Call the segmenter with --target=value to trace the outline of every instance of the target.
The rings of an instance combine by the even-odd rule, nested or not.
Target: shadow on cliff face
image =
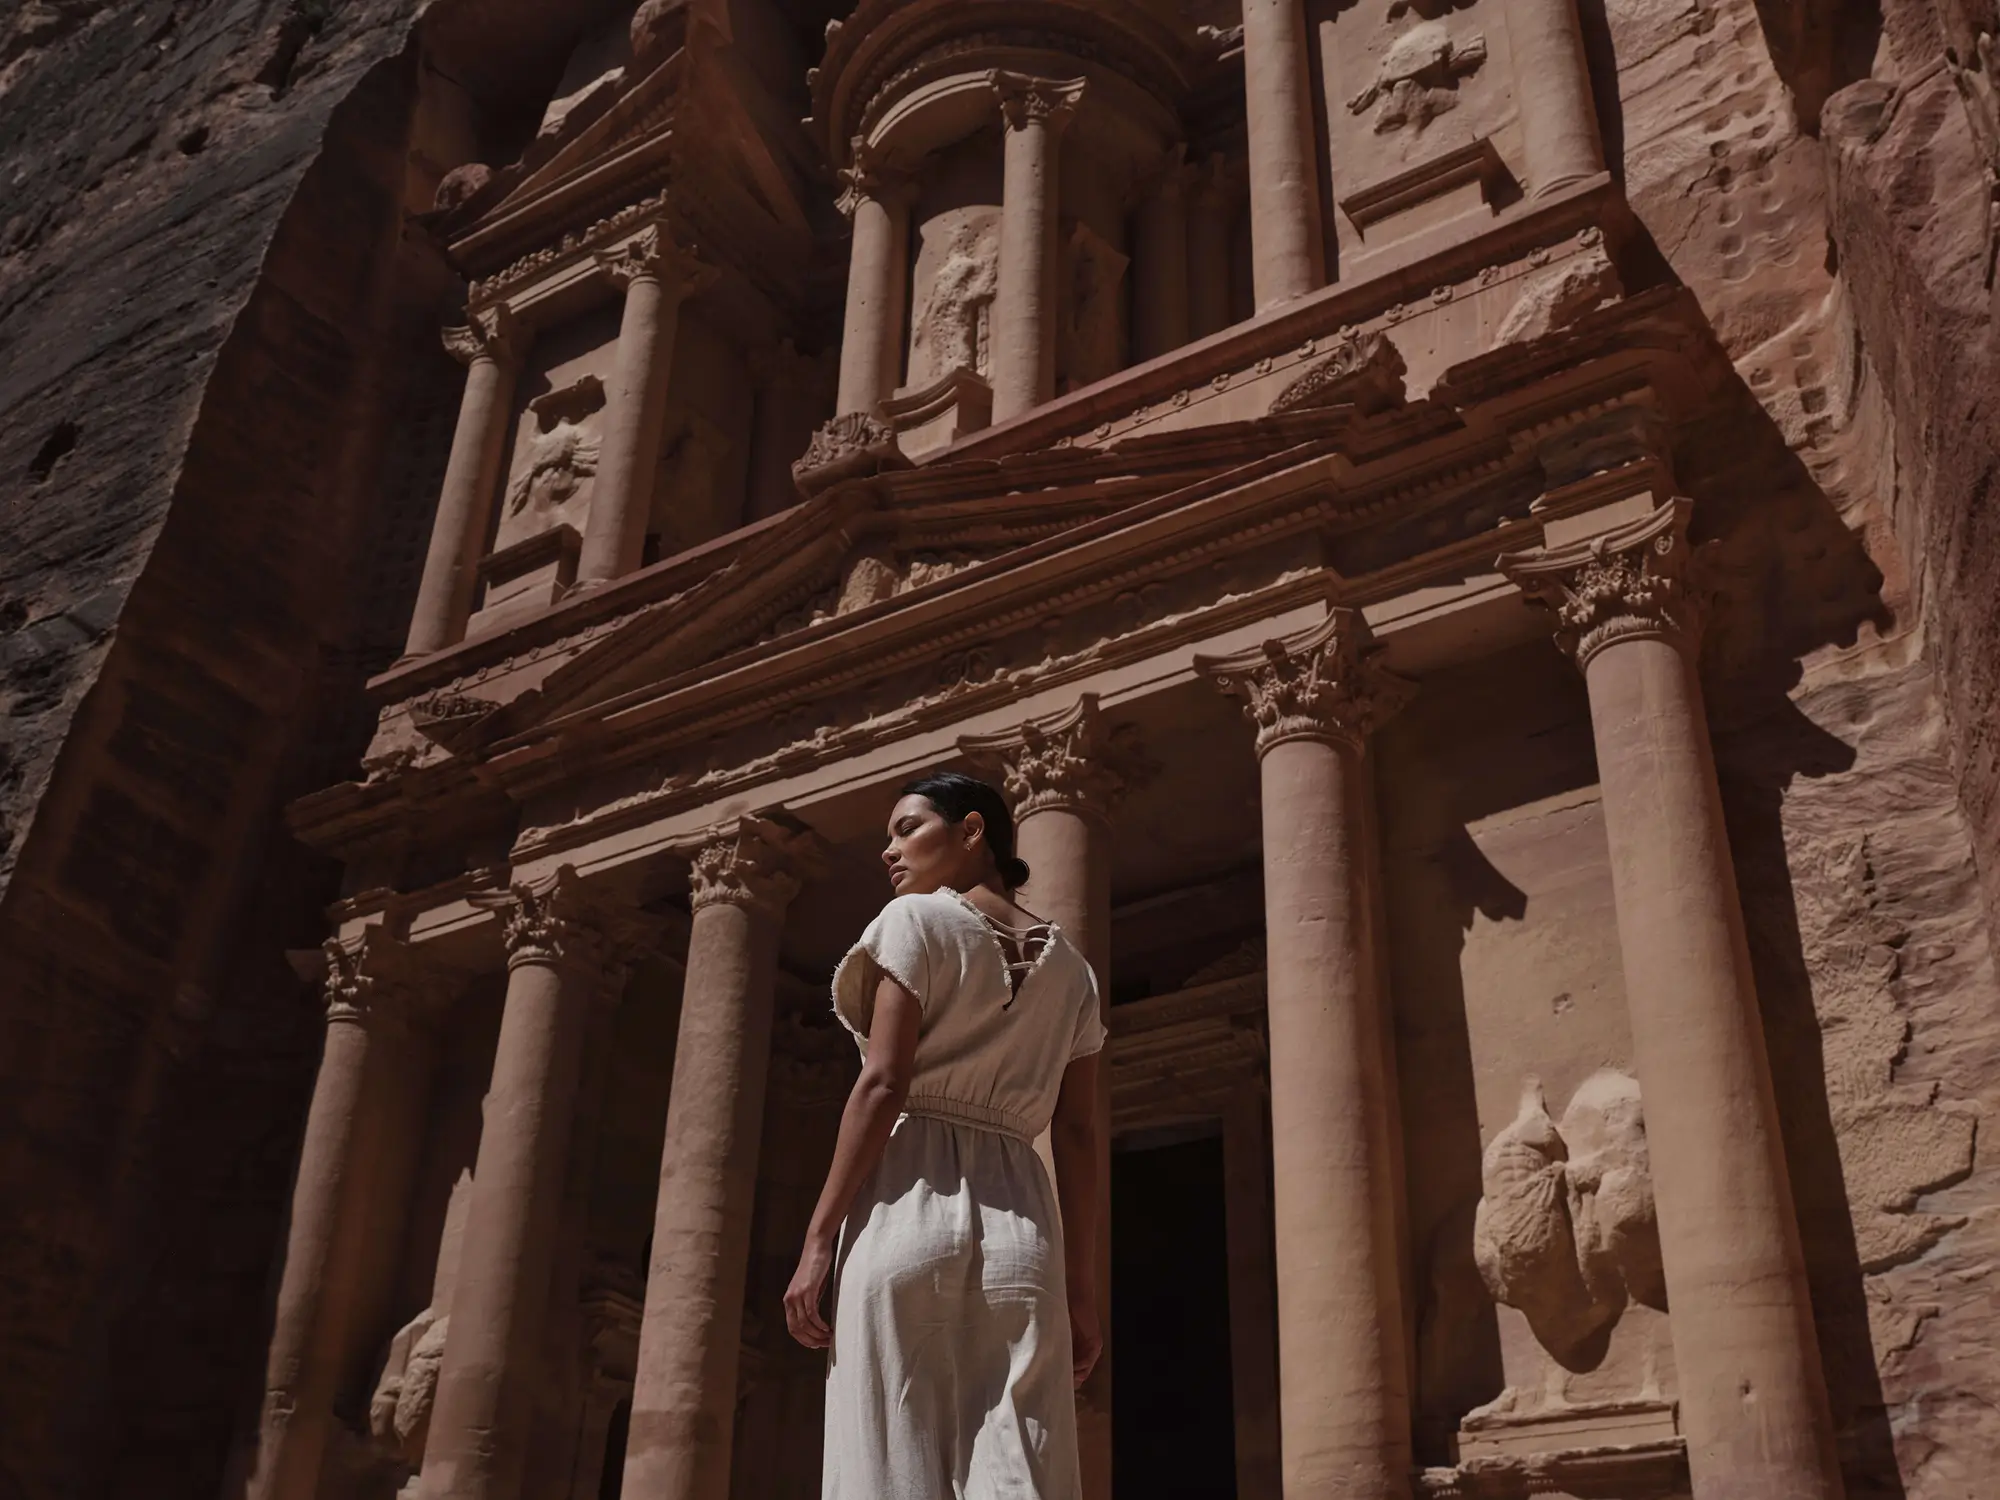
[[[1783,811],[1801,783],[1838,775],[1856,766],[1857,749],[1809,719],[1795,700],[1807,657],[1828,647],[1853,647],[1867,625],[1884,634],[1895,622],[1881,596],[1882,574],[1747,390],[1700,431],[1687,435],[1678,464],[1684,488],[1697,498],[1697,541],[1710,541],[1712,595],[1703,644],[1702,674],[1718,771],[1828,1390],[1849,1497],[1900,1497],[1904,1494],[1871,1336],[1863,1268],[1829,1093],[1829,1074]]]

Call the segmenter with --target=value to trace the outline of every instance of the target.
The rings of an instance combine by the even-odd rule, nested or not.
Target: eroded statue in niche
[[[449,1317],[428,1307],[396,1332],[369,1407],[369,1432],[379,1449],[413,1471],[421,1466],[448,1330]]]
[[[605,404],[601,382],[594,376],[586,376],[566,387],[539,397],[528,404],[534,425],[506,492],[505,517],[510,521],[527,514],[554,517],[577,495],[584,480],[596,474],[601,440],[588,419]]]
[[[1636,1080],[1614,1070],[1602,1070],[1579,1086],[1559,1123],[1550,1117],[1539,1079],[1526,1079],[1517,1116],[1490,1144],[1482,1159],[1483,1194],[1474,1217],[1474,1259],[1494,1301],[1521,1310],[1537,1340],[1559,1363],[1582,1359],[1632,1301],[1664,1309],[1665,1295],[1640,1095]]]
[[[1378,135],[1405,128],[1419,132],[1439,115],[1456,108],[1458,82],[1480,69],[1488,52],[1483,34],[1461,41],[1454,39],[1442,20],[1425,20],[1410,28],[1390,44],[1369,84],[1346,103],[1349,112],[1358,116],[1375,109],[1371,129]]]
[[[998,216],[989,215],[965,221],[951,234],[916,318],[913,333],[912,384],[926,385],[957,369],[966,369],[985,376],[989,370],[990,313],[997,290]]]
[[[1129,258],[1084,224],[1076,225],[1065,252],[1064,314],[1059,327],[1057,363],[1061,389],[1074,389],[1114,373],[1122,366],[1121,345],[1122,286]]]

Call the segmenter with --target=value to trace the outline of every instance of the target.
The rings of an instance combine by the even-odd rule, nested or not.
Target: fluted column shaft
[[[1539,198],[1604,171],[1602,140],[1591,94],[1587,64],[1575,0],[1506,0],[1505,15],[1515,72],[1529,197]]]
[[[512,1500],[520,1493],[543,1325],[564,1198],[564,1181],[590,1007],[601,1003],[607,984],[607,943],[567,869],[549,883],[516,886],[503,900],[509,961],[507,992],[488,1092],[446,1341],[424,1461],[421,1492],[425,1500]]]
[[[1690,502],[1678,500],[1591,543],[1502,558],[1503,571],[1557,610],[1561,638],[1584,669],[1596,747],[1636,1072],[1640,1080],[1679,1384],[1679,1408],[1696,1500],[1837,1500],[1842,1491],[1815,1329],[1738,895],[1693,655],[1697,628],[1684,530]]]
[[[408,1114],[411,1102],[392,1097],[412,1083],[409,1054],[419,1046],[411,1030],[413,968],[404,946],[372,929],[355,947],[328,942],[327,1035],[306,1125],[269,1348],[257,1456],[247,1493],[255,1500],[306,1500],[315,1493],[336,1399],[375,1330],[364,1326],[368,1309],[369,1238],[399,1235],[404,1175],[385,1171],[379,1116]]]
[[[702,277],[699,266],[675,245],[666,230],[655,225],[599,259],[606,275],[624,289],[620,331],[606,400],[600,457],[578,563],[578,585],[599,587],[640,567],[652,502],[681,302]]]
[[[900,377],[904,306],[909,265],[909,183],[865,162],[865,151],[857,141],[855,165],[844,174],[846,187],[839,204],[852,220],[853,229],[835,415],[872,412],[876,403],[893,393]]]
[[[1111,731],[1102,720],[1095,695],[1085,695],[1071,711],[1030,721],[1010,733],[960,739],[961,749],[975,762],[1000,773],[1017,821],[1017,851],[1030,867],[1030,881],[1018,894],[1022,905],[1057,926],[1090,963],[1097,980],[1100,1014],[1109,1022],[1112,813],[1124,796],[1155,774],[1131,730]],[[1080,1393],[1077,1415],[1082,1492],[1086,1500],[1110,1500],[1112,1489],[1112,1393],[1110,1183],[1111,1103],[1109,1070],[1100,1070],[1097,1095],[1098,1199],[1095,1265],[1103,1350],[1098,1365]]]
[[[1324,254],[1319,216],[1320,187],[1309,78],[1308,33],[1302,0],[1242,0],[1254,293],[1258,313],[1315,291],[1324,281]]]
[[[1397,1500],[1410,1494],[1410,1401],[1396,1227],[1398,1195],[1383,1062],[1387,1021],[1373,941],[1363,757],[1368,734],[1408,696],[1408,687],[1373,665],[1367,628],[1352,610],[1334,610],[1314,632],[1239,656],[1197,663],[1224,691],[1242,699],[1258,731],[1266,905],[1273,1189],[1278,1297],[1283,1489],[1289,1500]]]
[[[1189,305],[1188,218],[1184,187],[1185,172],[1178,147],[1140,201],[1135,217],[1134,345],[1137,359],[1149,359],[1183,346],[1189,339]]]
[[[1083,93],[1084,80],[1054,81],[998,72],[993,82],[1001,103],[1005,131],[1002,204],[990,353],[994,421],[1004,421],[1050,399],[1054,394],[1059,195],[1059,150],[1061,133]]]
[[[446,330],[444,346],[469,369],[406,645],[406,655],[416,656],[437,651],[461,641],[470,615],[477,568],[499,484],[516,374],[528,337],[503,304],[478,316],[466,327]]]
[[[728,1500],[744,1297],[769,1057],[779,932],[785,907],[799,888],[795,857],[800,841],[771,825],[746,820],[702,846],[694,857],[691,937],[667,1120],[621,1494],[632,1500]]]

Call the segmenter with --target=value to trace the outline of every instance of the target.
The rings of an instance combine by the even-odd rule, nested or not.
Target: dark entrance
[[[1113,1483],[1115,1500],[1222,1500],[1235,1495],[1234,1423],[1231,1380],[1223,1153],[1219,1134],[1115,1152],[1112,1171],[1113,1345]]]

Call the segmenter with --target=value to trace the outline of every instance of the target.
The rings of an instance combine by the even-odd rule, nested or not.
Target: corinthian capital
[[[525,350],[529,335],[528,331],[506,303],[501,303],[478,313],[466,325],[446,328],[441,334],[445,350],[462,363],[469,364],[482,357],[510,366],[517,364]]]
[[[696,911],[718,902],[746,907],[778,919],[802,887],[804,879],[816,871],[822,860],[822,843],[811,831],[769,817],[745,816],[715,830],[693,850],[691,862],[691,908]]]
[[[527,962],[596,969],[608,966],[612,956],[608,910],[588,892],[573,868],[565,865],[552,875],[536,881],[514,883],[506,891],[478,892],[467,898],[472,906],[496,912],[502,920],[502,938],[511,968]]]
[[[836,205],[842,214],[851,219],[862,201],[867,200],[886,203],[908,200],[914,193],[915,184],[907,174],[888,167],[882,160],[879,152],[858,136],[851,142],[849,164],[837,173],[843,188]]]
[[[1126,724],[1108,729],[1100,714],[1096,694],[1085,694],[1069,711],[1024,722],[1018,729],[997,735],[961,737],[959,748],[975,764],[999,774],[1017,819],[1055,807],[1107,818],[1123,796],[1150,781],[1160,768],[1143,751],[1136,725]]]
[[[634,280],[647,279],[671,284],[685,294],[695,290],[712,278],[714,271],[693,254],[679,246],[664,225],[649,224],[627,240],[612,248],[597,252],[595,259],[600,269],[620,288],[627,288]]]
[[[1041,78],[997,69],[990,76],[990,82],[999,100],[1003,118],[1009,130],[1019,130],[1031,123],[1043,123],[1058,130],[1068,122],[1085,93],[1087,81],[1081,77],[1063,80]]]
[[[1496,566],[1532,600],[1552,610],[1557,620],[1556,640],[1583,668],[1597,652],[1623,639],[1664,639],[1691,653],[1699,639],[1699,615],[1693,553],[1685,535],[1692,502],[1684,497],[1665,501],[1649,516],[1576,543],[1501,555]]]
[[[1336,607],[1322,624],[1299,636],[1267,641],[1253,650],[1222,658],[1197,657],[1194,665],[1227,695],[1240,699],[1257,732],[1256,749],[1260,757],[1276,745],[1298,738],[1328,742],[1360,754],[1373,731],[1407,704],[1416,686],[1377,664],[1381,650],[1358,611]]]
[[[438,977],[430,973],[409,944],[376,925],[349,939],[329,938],[323,946],[326,963],[324,990],[329,1024],[346,1023],[375,1028],[406,1028],[415,1022],[435,995]]]

